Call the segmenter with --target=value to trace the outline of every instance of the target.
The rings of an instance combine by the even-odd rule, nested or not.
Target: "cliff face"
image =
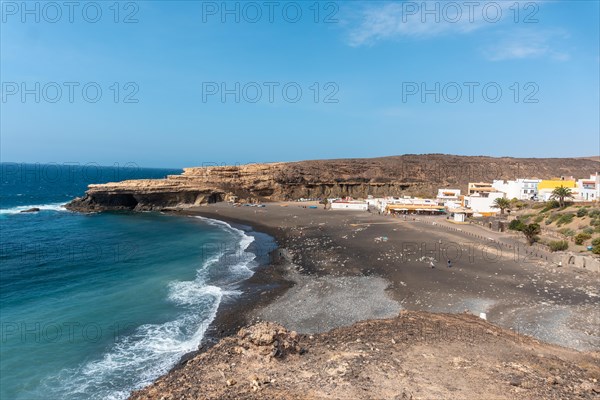
[[[171,175],[164,179],[132,180],[106,184],[90,185],[84,197],[77,198],[68,204],[67,208],[78,211],[131,210],[139,211],[152,210],[157,210],[180,205],[197,205],[217,202],[225,200],[227,196],[235,195],[244,198],[260,198],[268,201],[273,192],[273,182],[269,173],[277,164],[256,164],[239,167],[219,167],[185,168],[182,175]]]
[[[429,155],[410,155],[370,159],[323,160],[286,163],[255,164],[236,166],[186,168],[182,174],[169,176],[165,179],[127,181],[90,186],[84,197],[75,199],[67,207],[73,210],[84,211],[119,210],[154,210],[181,205],[198,205],[226,200],[230,195],[245,200],[273,201],[309,198],[351,196],[357,198],[390,195],[434,195],[438,187],[453,187],[465,190],[468,182],[527,177],[547,178],[561,176],[585,177],[600,170],[600,163],[589,159],[526,159],[458,156],[433,154]]]

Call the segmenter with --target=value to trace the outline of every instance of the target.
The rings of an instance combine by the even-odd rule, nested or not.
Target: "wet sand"
[[[542,258],[524,257],[525,246],[499,246],[487,238],[492,234],[483,228],[455,229],[444,228],[445,218],[422,221],[404,220],[363,212],[303,208],[301,203],[270,203],[265,207],[234,207],[224,203],[177,211],[251,226],[257,231],[267,233],[276,239],[280,248],[273,253],[270,265],[259,268],[251,279],[245,283],[242,298],[223,306],[208,335],[218,338],[234,332],[241,326],[261,319],[277,322],[303,333],[323,332],[335,327],[348,325],[358,320],[389,317],[397,314],[400,309],[457,313],[467,311],[476,315],[486,312],[489,322],[556,344],[581,350],[600,350],[600,340],[598,307],[600,303],[599,274],[581,269],[559,268]],[[448,258],[452,263],[452,268],[446,267]]]

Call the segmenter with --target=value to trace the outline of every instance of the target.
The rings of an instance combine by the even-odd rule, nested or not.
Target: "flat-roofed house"
[[[578,193],[578,199],[584,201],[600,201],[600,173],[593,174],[595,175],[590,175],[590,179],[580,179],[577,181]]]
[[[330,205],[331,210],[347,210],[364,211],[368,210],[368,204],[366,201],[350,200],[335,200]]]
[[[574,195],[578,194],[577,186],[577,182],[573,179],[564,179],[557,179],[543,180],[538,183],[538,200],[542,201],[546,201],[550,200],[553,191],[557,188],[562,186],[568,188],[572,190]]]
[[[467,195],[470,196],[477,193],[481,195],[483,197],[487,197],[488,194],[497,191],[492,185],[491,183],[483,182],[469,182],[468,184],[468,188]]]
[[[537,198],[538,189],[538,185],[541,179],[518,179],[509,181],[499,180],[494,180],[492,185],[497,191],[504,192],[508,199],[529,200]]]
[[[487,192],[485,196],[479,193],[476,193],[470,196],[464,196],[464,206],[470,208],[475,213],[475,217],[478,214],[482,216],[492,216],[501,211],[497,208],[493,207],[494,201],[498,198],[504,198],[505,194],[502,192]]]
[[[438,189],[437,200],[442,202],[445,201],[455,201],[459,200],[461,193],[460,189],[439,188],[441,189]]]

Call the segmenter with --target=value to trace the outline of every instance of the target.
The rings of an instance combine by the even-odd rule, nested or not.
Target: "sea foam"
[[[6,209],[0,209],[0,214],[18,214],[23,211],[28,210],[33,208],[37,208],[41,211],[67,211],[65,207],[64,208],[64,203],[50,203],[52,204],[32,205],[18,206]]]
[[[93,360],[73,369],[65,369],[45,381],[43,387],[51,396],[73,399],[102,399],[119,400],[126,399],[132,391],[148,385],[175,365],[183,355],[197,349],[209,326],[215,318],[219,307],[224,298],[239,296],[241,292],[235,289],[235,285],[253,274],[251,266],[256,256],[247,250],[254,238],[243,231],[233,227],[225,222],[199,217],[205,223],[223,228],[237,238],[237,248],[229,249],[214,255],[204,262],[197,271],[196,279],[189,281],[173,281],[168,284],[168,300],[183,309],[176,319],[160,324],[146,324],[139,327],[129,335],[119,338],[100,359]],[[224,282],[222,287],[207,282],[207,271],[218,266],[226,268],[230,271],[228,282]],[[232,260],[227,254],[232,252],[238,255]],[[126,381],[122,377],[136,377]],[[112,387],[106,383],[113,383]]]

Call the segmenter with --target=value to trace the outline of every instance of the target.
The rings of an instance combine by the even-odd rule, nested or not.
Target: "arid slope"
[[[582,353],[543,343],[495,326],[469,314],[433,314],[421,312],[403,312],[394,319],[361,322],[314,336],[299,335],[275,324],[265,322],[243,329],[235,336],[226,338],[146,388],[133,394],[131,399],[358,399],[590,399],[600,397],[600,355],[596,353]]]

